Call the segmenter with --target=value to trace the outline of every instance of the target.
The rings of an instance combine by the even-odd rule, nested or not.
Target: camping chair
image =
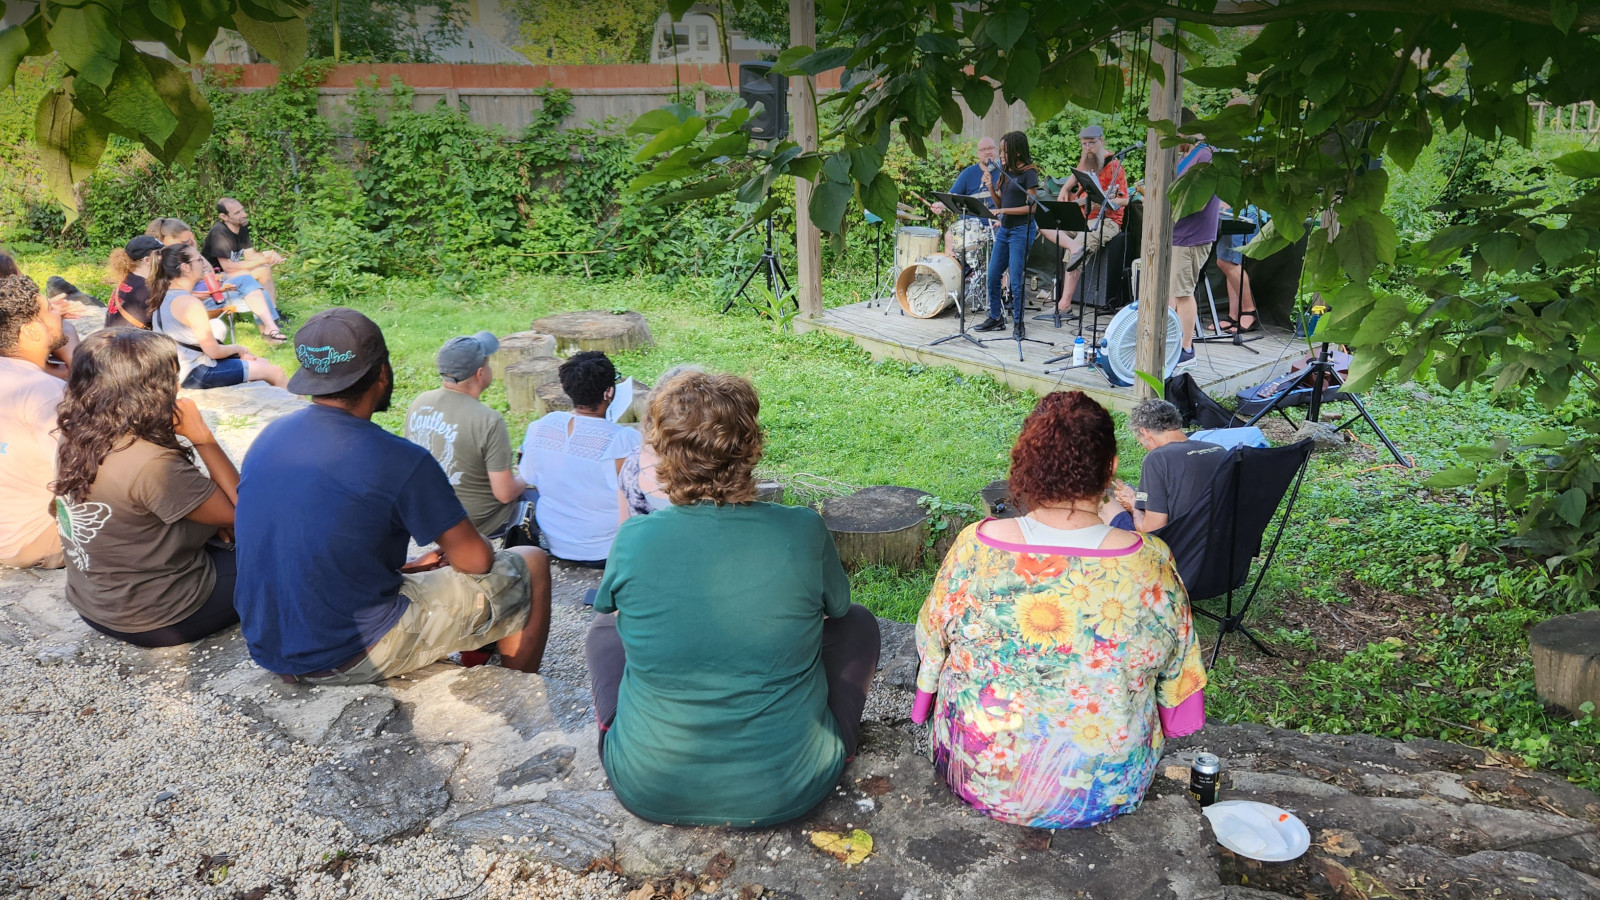
[[[1215,472],[1206,494],[1189,509],[1152,534],[1162,539],[1173,551],[1177,570],[1186,588],[1193,611],[1219,622],[1219,632],[1209,663],[1214,666],[1227,633],[1240,632],[1265,654],[1276,656],[1241,623],[1265,576],[1295,503],[1314,443],[1308,438],[1290,446],[1271,448],[1240,447],[1230,452]],[[1253,559],[1261,553],[1263,538],[1287,491],[1289,497],[1253,584],[1235,609],[1235,593],[1247,581]],[[1197,602],[1225,596],[1224,610],[1221,615],[1199,607]]]

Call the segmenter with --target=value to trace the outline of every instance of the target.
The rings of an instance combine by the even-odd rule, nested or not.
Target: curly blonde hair
[[[754,501],[756,494],[754,470],[763,453],[763,438],[758,419],[759,398],[750,382],[737,376],[687,371],[662,384],[651,398],[645,438],[660,458],[655,471],[659,484],[674,505],[685,505],[708,499],[719,505]]]

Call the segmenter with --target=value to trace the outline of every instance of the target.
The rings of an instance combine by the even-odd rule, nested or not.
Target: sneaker
[[[1181,349],[1179,357],[1175,367],[1180,368],[1186,367],[1194,364],[1196,356],[1194,349]]]
[[[988,317],[980,324],[972,328],[973,331],[984,332],[989,332],[1000,331],[1004,329],[1005,323],[1003,319]]]

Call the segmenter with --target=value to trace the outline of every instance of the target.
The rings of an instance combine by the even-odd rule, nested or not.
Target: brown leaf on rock
[[[748,884],[741,888],[739,895],[739,900],[758,900],[765,894],[765,890],[763,886],[759,884]]]
[[[613,857],[606,856],[594,859],[584,868],[583,873],[588,874],[603,872],[614,874],[622,874],[621,867]]]
[[[734,869],[737,861],[723,851],[718,851],[706,865],[704,872],[705,878],[719,882],[725,880]]]
[[[1337,857],[1346,858],[1360,852],[1361,848],[1360,842],[1352,832],[1340,829],[1325,829],[1317,847],[1324,852]]]
[[[892,787],[890,779],[882,775],[876,775],[857,780],[857,786],[861,791],[870,796],[881,796],[889,792]]]
[[[626,894],[625,900],[655,900],[657,894],[654,886],[650,881]]]
[[[1053,837],[1053,832],[1047,829],[1035,829],[1031,828],[1024,830],[1023,836],[1017,841],[1017,850],[1025,852],[1044,852],[1050,848]]]

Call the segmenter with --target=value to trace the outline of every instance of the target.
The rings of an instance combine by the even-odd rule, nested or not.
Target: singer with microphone
[[[994,211],[999,217],[987,276],[989,304],[988,318],[972,330],[989,332],[1002,330],[1005,325],[1002,301],[1002,280],[1008,272],[1012,291],[1014,320],[1020,328],[1024,300],[1023,294],[1028,250],[1037,231],[1033,214],[1033,205],[1039,185],[1039,172],[1032,160],[1027,139],[1023,131],[1005,133],[1000,142],[998,170],[985,170],[982,183],[994,202]]]
[[[1133,146],[1107,158],[1103,127],[1092,124],[1080,131],[1080,159],[1076,169],[1095,176],[1101,191],[1108,200],[1106,213],[1096,228],[1094,224],[1101,211],[1099,204],[1086,204],[1086,197],[1075,176],[1067,180],[1057,199],[1086,205],[1085,215],[1092,225],[1087,234],[1052,229],[1040,231],[1040,235],[1060,246],[1069,259],[1057,301],[1057,311],[1064,316],[1069,310],[1087,257],[1097,252],[1121,232],[1128,195],[1127,177],[1120,158],[1138,147]]]

